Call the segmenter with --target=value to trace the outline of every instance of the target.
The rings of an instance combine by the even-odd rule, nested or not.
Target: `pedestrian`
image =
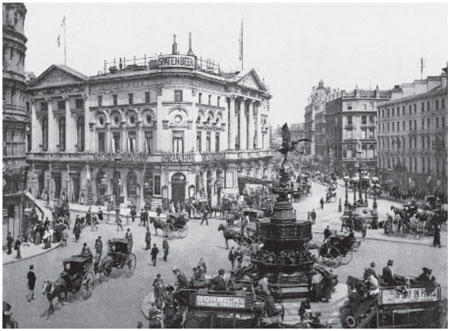
[[[123,231],[122,222],[120,217],[119,217],[116,222],[117,222],[117,231],[119,231],[119,227],[121,231]]]
[[[77,243],[80,238],[81,230],[80,223],[77,222],[74,227],[73,232],[75,236],[76,241]]]
[[[103,222],[103,210],[102,212],[101,207],[99,207],[98,214],[98,218],[99,222]]]
[[[310,214],[311,219],[312,223],[312,224],[316,224],[316,215],[317,217],[315,210],[316,209],[313,209]]]
[[[239,246],[235,252],[235,258],[237,261],[238,265],[238,269],[241,269],[243,260],[243,254],[240,247]]]
[[[130,252],[132,251],[133,241],[133,237],[132,235],[131,230],[132,229],[128,228],[126,233],[125,235],[125,239],[127,239],[129,247],[130,247]]]
[[[367,232],[368,224],[364,221],[362,222],[364,222],[361,228],[361,232],[363,241],[365,241],[366,236]]]
[[[167,258],[169,253],[169,246],[168,242],[166,238],[164,238],[162,244],[164,256],[163,257],[164,261],[167,262]]]
[[[62,247],[63,247],[67,246],[67,242],[68,236],[67,230],[64,228],[62,232],[61,243]]]
[[[158,205],[158,207],[156,209],[157,217],[159,217],[162,212],[162,209],[160,205]]]
[[[83,243],[83,245],[80,255],[86,257],[93,257],[92,253],[90,249],[87,245],[87,243]]]
[[[332,269],[330,269],[330,273],[329,275],[326,271],[324,274],[322,280],[323,295],[324,297],[322,301],[328,303],[331,298],[332,286],[332,282],[331,277]]]
[[[148,225],[146,229],[145,239],[146,245],[146,249],[144,250],[149,250],[151,247],[151,233],[149,228]]]
[[[8,247],[7,253],[8,255],[12,254],[12,246],[14,242],[14,240],[12,236],[11,237],[11,232],[8,232],[7,241],[7,249]]]
[[[206,275],[207,269],[206,263],[203,258],[201,258],[198,263],[198,267],[201,269],[201,273]]]
[[[34,266],[30,264],[28,274],[27,273],[28,284],[28,288],[29,292],[27,296],[28,303],[29,302],[31,302],[31,300],[35,299],[34,296],[34,290],[36,282],[36,277],[34,271]]]
[[[322,241],[326,242],[327,240],[332,234],[331,229],[330,231],[329,226],[328,224],[324,231],[324,240]]]
[[[310,300],[308,299],[306,299],[302,301],[300,306],[299,309],[298,315],[299,315],[301,321],[303,322],[305,319],[311,312]]]
[[[321,198],[320,201],[320,205],[322,210],[323,210],[324,202],[323,198]]]
[[[97,280],[101,283],[100,274],[100,268],[101,258],[101,254],[97,252],[94,257],[94,261],[93,266],[94,264],[94,278],[95,276],[94,283],[96,279]]]
[[[231,263],[231,270],[234,270],[235,266],[235,262],[236,258],[235,254],[234,247],[231,247],[231,249],[228,255],[228,258]]]
[[[97,218],[94,214],[94,216],[92,216],[91,225],[91,231],[98,230],[97,222]]]
[[[151,253],[151,259],[154,267],[155,265],[156,267],[157,258],[157,254],[158,256],[159,251],[156,245],[157,244],[154,244],[152,249],[151,250],[150,255]]]
[[[208,212],[209,212],[207,207],[205,206],[203,206],[201,210],[203,217],[202,215],[202,220],[200,224],[201,226],[206,220],[206,224],[207,226],[209,225],[208,220]]]
[[[130,213],[131,219],[132,217],[132,222],[134,222],[137,214],[136,210],[134,206],[132,206]]]
[[[89,224],[91,223],[92,219],[91,206],[90,208],[89,206],[88,211],[86,215],[86,224],[90,225]]]
[[[98,253],[101,257],[102,253],[103,245],[102,240],[100,235],[96,240],[95,243],[95,249],[96,253]]]
[[[439,246],[437,247],[441,248],[440,235],[440,230],[438,225],[436,224],[434,225],[433,234],[433,247]]]
[[[147,222],[148,214],[147,212],[143,207],[140,214],[140,221],[139,225],[143,225],[145,227],[147,226]]]
[[[322,285],[322,275],[318,272],[317,271],[312,275],[311,282],[312,292],[313,300],[316,301],[321,300],[322,296],[323,296]]]
[[[17,252],[17,256],[16,257],[17,259],[21,259],[22,258],[21,255],[21,243],[20,236],[17,236],[17,238],[15,242],[14,248]]]
[[[156,278],[153,283],[155,301],[158,308],[158,309],[162,309],[163,304],[166,294],[165,290],[164,281],[162,278],[160,273],[158,273]]]

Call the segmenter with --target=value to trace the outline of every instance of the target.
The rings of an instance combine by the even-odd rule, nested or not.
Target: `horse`
[[[332,198],[334,198],[334,202],[336,201],[337,197],[336,191],[328,191],[326,194],[326,201],[327,203],[331,201]]]
[[[155,231],[155,236],[157,236],[157,230],[160,229],[163,231],[163,235],[166,236],[167,236],[167,223],[161,220],[160,218],[150,217],[150,223],[153,224]]]
[[[54,311],[53,300],[57,297],[60,304],[62,303],[62,300],[61,295],[63,291],[65,294],[65,299],[67,299],[67,291],[65,285],[60,282],[52,282],[48,280],[43,282],[42,294],[46,296],[49,302],[49,306],[47,314],[47,320],[50,316],[50,315],[54,313]]]
[[[250,244],[253,242],[251,238],[246,237],[243,235],[227,227],[223,224],[219,224],[218,231],[223,231],[223,235],[225,240],[226,246],[227,251],[229,247],[228,242],[229,239],[233,240],[241,246],[244,242],[246,244]]]

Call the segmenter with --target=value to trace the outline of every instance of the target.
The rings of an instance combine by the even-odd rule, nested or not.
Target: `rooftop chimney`
[[[187,55],[191,56],[195,56],[192,50],[192,35],[190,31],[189,33],[189,49]]]
[[[178,54],[177,47],[176,39],[176,35],[174,33],[173,38],[172,53],[173,55],[177,55]]]

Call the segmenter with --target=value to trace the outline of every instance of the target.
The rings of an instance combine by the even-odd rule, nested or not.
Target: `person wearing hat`
[[[367,280],[370,275],[373,275],[378,281],[378,277],[374,268],[375,268],[375,263],[371,261],[370,268],[365,269],[364,275],[363,278]]]
[[[175,302],[173,293],[175,289],[172,285],[168,285],[165,289],[166,291],[166,295],[164,301],[163,314],[164,312],[164,326],[167,327],[170,325],[169,319],[173,316],[176,312]]]
[[[153,244],[153,248],[152,248],[150,253],[151,255],[151,260],[153,264],[153,266],[156,266],[157,258],[158,252],[159,254],[159,250],[156,245],[157,244]]]
[[[133,244],[133,237],[131,231],[131,230],[132,229],[128,228],[124,238],[128,240],[128,244],[130,248],[130,252],[131,252]]]
[[[96,240],[95,243],[95,249],[96,253],[98,253],[101,257],[102,253],[103,245],[102,240],[100,235]]]
[[[188,281],[186,277],[183,272],[181,272],[178,268],[174,267],[173,269],[173,273],[176,275],[177,279],[177,291],[186,287],[187,287],[188,283]]]
[[[388,265],[383,268],[382,273],[383,280],[387,286],[394,286],[395,284],[395,279],[394,274],[392,269],[393,267],[393,262],[392,260],[388,260],[387,264]]]
[[[90,249],[87,245],[87,243],[83,243],[83,245],[80,255],[86,257],[90,257],[92,260],[93,256],[92,253]]]
[[[215,291],[226,291],[227,288],[226,285],[224,278],[225,271],[224,269],[220,269],[218,272],[218,275],[211,281],[212,289]]]
[[[29,271],[27,275],[28,282],[28,286],[29,292],[27,296],[28,303],[29,302],[31,302],[31,300],[35,299],[34,296],[34,290],[36,281],[36,277],[34,271],[34,266],[32,265],[29,266]]]
[[[155,301],[158,308],[158,309],[162,309],[165,295],[166,295],[165,290],[164,281],[162,278],[160,273],[158,273],[156,278],[153,283]]]
[[[422,268],[423,272],[423,273],[417,277],[417,281],[422,283],[426,283],[431,281],[431,276],[432,270],[425,267]]]

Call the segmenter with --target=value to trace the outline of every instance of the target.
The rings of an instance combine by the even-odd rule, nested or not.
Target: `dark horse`
[[[62,303],[62,299],[61,295],[64,291],[65,296],[64,297],[65,301],[67,298],[67,288],[65,285],[65,281],[61,279],[55,282],[45,281],[44,280],[42,291],[43,295],[47,295],[46,296],[49,302],[49,306],[47,314],[47,320],[50,316],[50,315],[54,313],[54,309],[53,302],[55,298],[58,298],[58,302],[61,304]]]
[[[167,224],[166,222],[161,220],[159,217],[155,218],[156,217],[150,217],[150,223],[152,223],[154,227],[155,231],[155,235],[157,236],[157,230],[160,229],[163,231],[163,235],[166,236],[167,236]]]
[[[223,231],[223,235],[225,240],[226,246],[227,251],[229,247],[228,244],[228,240],[233,240],[241,246],[243,244],[250,244],[252,243],[252,239],[245,236],[236,231],[233,230],[227,227],[223,224],[219,224],[218,231]]]

